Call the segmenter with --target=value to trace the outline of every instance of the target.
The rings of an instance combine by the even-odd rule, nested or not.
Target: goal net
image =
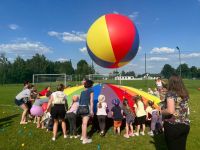
[[[44,88],[42,87],[51,86],[57,86],[57,85],[62,83],[63,84],[66,86],[67,84],[67,82],[72,81],[72,77],[71,75],[61,74],[33,74],[33,79],[32,79],[34,86],[35,84],[38,88],[38,86]]]
[[[118,74],[90,74],[85,77],[87,78],[94,81],[96,83],[110,83],[114,84],[121,85],[121,79],[119,77],[122,75]]]

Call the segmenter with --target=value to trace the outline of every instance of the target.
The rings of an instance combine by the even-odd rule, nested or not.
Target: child
[[[126,118],[126,133],[124,135],[125,138],[129,138],[129,136],[134,136],[133,131],[133,125],[132,125],[134,122],[135,117],[128,104],[128,100],[126,99],[124,99],[122,109],[124,114]],[[129,130],[130,128],[131,132],[129,134]]]
[[[40,92],[39,93],[40,96],[46,96],[47,92],[51,90],[51,88],[52,87],[48,86]]]
[[[31,92],[31,87],[29,84],[26,89],[23,90],[19,93],[18,94],[15,98],[15,104],[19,106],[23,109],[23,112],[21,118],[20,124],[27,124],[26,116],[28,112],[28,107],[26,103],[30,98]]]
[[[100,136],[104,136],[105,134],[106,119],[107,113],[107,103],[105,101],[105,96],[103,95],[99,95],[98,99],[97,108],[97,116],[99,124],[99,125],[101,132],[100,131]]]
[[[155,88],[153,93],[155,93],[153,94],[157,97],[160,97],[160,94],[157,88]]]
[[[120,107],[119,104],[120,104],[120,100],[118,99],[114,99],[113,102],[114,105],[111,110],[112,112],[112,114],[114,122],[114,133],[118,133],[120,136],[120,128],[122,123],[123,115],[122,116],[123,112]]]
[[[73,101],[67,112],[67,116],[70,126],[70,138],[78,138],[76,128],[76,119],[77,115],[76,115],[79,104],[79,97],[78,95],[74,95],[72,98]]]
[[[150,88],[148,88],[148,93],[152,95],[154,94],[153,90]]]
[[[141,125],[142,125],[142,132],[140,132],[141,135],[145,135],[145,128],[146,114],[145,107],[144,109],[144,104],[142,100],[142,97],[138,95],[138,96],[135,97],[135,102],[134,106],[136,114],[137,124],[137,132],[134,134],[137,136],[139,136],[139,133]]]
[[[41,98],[40,100],[39,95],[38,93],[37,96],[35,99],[36,99],[34,103],[33,104],[32,109],[31,107],[31,112],[33,112],[34,107],[36,107],[41,110],[42,110],[42,106],[44,103],[48,103],[50,97],[52,93],[52,92],[49,91],[46,95],[48,97],[44,98]],[[39,115],[36,115],[37,119],[37,128],[40,128],[41,126],[40,121],[43,114]],[[44,128],[44,124],[42,122],[42,128]]]
[[[154,103],[152,101],[148,101],[149,107],[151,107],[151,109],[149,108],[150,109],[146,109],[147,113],[150,113],[152,117],[151,118],[151,131],[147,133],[151,136],[153,136],[159,133],[157,132],[156,128],[156,125],[158,125],[158,131],[162,131],[162,117],[159,112],[154,106]]]

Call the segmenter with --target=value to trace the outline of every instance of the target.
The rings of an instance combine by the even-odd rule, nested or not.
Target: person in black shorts
[[[61,120],[63,135],[64,133],[64,138],[67,138],[66,129],[66,124],[64,118],[65,118],[66,110],[67,100],[66,96],[63,91],[64,91],[64,87],[65,88],[63,84],[59,84],[57,88],[57,91],[52,93],[51,97],[48,103],[47,110],[48,111],[50,107],[51,106],[52,106],[51,111],[51,115],[54,122],[53,129],[53,136],[52,140],[55,141],[57,134],[59,120]]]

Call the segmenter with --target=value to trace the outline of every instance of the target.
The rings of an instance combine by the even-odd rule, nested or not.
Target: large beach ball
[[[99,65],[106,68],[118,68],[123,66],[127,64],[134,58],[138,51],[139,45],[139,37],[137,29],[132,20],[131,21],[128,17],[118,14],[108,14],[102,16],[95,21],[91,26],[88,31],[87,36],[87,49],[90,56],[94,62]]]
[[[43,111],[41,106],[39,106],[33,105],[31,109],[30,108],[31,115],[36,116],[42,116],[44,112]]]

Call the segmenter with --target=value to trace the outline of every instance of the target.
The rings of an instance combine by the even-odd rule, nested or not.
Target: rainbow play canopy
[[[112,104],[112,100],[118,98],[122,102],[125,97],[128,100],[130,107],[133,107],[134,103],[132,99],[133,99],[133,96],[137,95],[141,95],[143,99],[144,103],[145,103],[149,100],[153,101],[156,105],[160,102],[160,99],[157,97],[140,90],[138,90],[138,89],[126,86],[122,86],[111,84],[98,84],[93,86],[94,94],[94,112],[96,112],[96,108],[98,100],[98,96],[101,94],[105,95],[107,104],[108,104],[108,108],[110,111],[113,106]],[[76,87],[68,88],[64,91],[65,93],[68,97],[68,104],[71,104],[73,95],[80,95],[81,91],[85,90],[83,86],[78,86]],[[109,111],[108,116],[109,117],[111,117],[111,113]]]

